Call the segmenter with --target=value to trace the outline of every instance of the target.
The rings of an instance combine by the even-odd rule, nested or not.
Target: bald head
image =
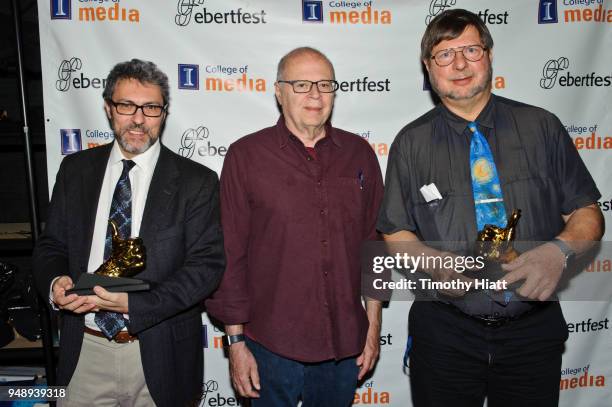
[[[333,65],[329,59],[323,53],[316,49],[309,47],[300,47],[291,51],[282,57],[278,64],[277,73],[277,80],[287,80],[286,76],[287,68],[292,62],[303,57],[310,57],[323,60],[330,68],[333,76],[332,79],[335,79],[335,73]]]

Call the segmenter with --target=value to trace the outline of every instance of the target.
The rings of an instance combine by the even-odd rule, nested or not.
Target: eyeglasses
[[[430,58],[435,61],[438,66],[442,67],[450,65],[455,59],[456,52],[460,50],[467,61],[476,62],[480,60],[488,49],[480,45],[468,45],[462,47],[452,48],[438,51]]]
[[[278,80],[277,83],[284,83],[291,84],[294,92],[297,93],[307,93],[311,91],[313,84],[316,84],[318,91],[322,93],[332,93],[336,91],[339,87],[338,81],[332,80],[321,80],[317,81],[301,80],[294,80],[288,81],[282,80]]]
[[[166,109],[167,105],[162,106],[160,105],[152,104],[138,105],[133,103],[127,102],[115,102],[109,99],[109,103],[114,106],[118,114],[123,115],[134,115],[140,108],[144,116],[151,117],[160,117]]]

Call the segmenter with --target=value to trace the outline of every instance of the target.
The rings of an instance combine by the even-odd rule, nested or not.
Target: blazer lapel
[[[110,143],[104,146],[98,147],[99,151],[92,155],[90,163],[81,173],[82,193],[80,200],[83,211],[81,212],[83,217],[81,223],[83,230],[85,239],[83,240],[82,257],[87,262],[89,258],[89,251],[91,246],[96,218],[97,208],[106,167],[113,143]],[[86,272],[87,264],[81,266],[83,272]]]
[[[163,224],[162,219],[167,215],[166,211],[178,188],[178,183],[179,171],[171,151],[162,144],[160,154],[153,174],[146,201],[142,220],[141,224],[140,235],[145,242],[152,241],[159,224]]]

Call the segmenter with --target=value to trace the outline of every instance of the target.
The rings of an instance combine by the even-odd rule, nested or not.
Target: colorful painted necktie
[[[469,122],[468,127],[472,133],[470,149],[470,163],[475,210],[477,226],[477,230],[481,232],[487,224],[503,227],[507,227],[507,218],[499,179],[493,156],[488,143],[485,138],[479,130],[476,122]],[[501,305],[507,305],[514,294],[510,291],[495,292],[490,290],[485,290],[486,294],[492,299]]]
[[[478,129],[476,122],[469,122],[468,127],[472,133],[470,149],[470,161],[472,184],[477,227],[478,232],[483,230],[485,225],[489,224],[501,227],[505,227],[507,223],[507,219],[500,182],[494,160],[488,143],[483,135]]]
[[[130,160],[122,160],[123,166],[123,170],[114,190],[109,217],[117,226],[119,237],[124,238],[129,238],[131,234],[132,202],[131,184],[129,178],[129,171],[134,167],[135,163]],[[97,325],[105,336],[110,340],[126,326],[126,321],[121,313],[106,311],[96,313],[94,320]],[[108,225],[105,243],[104,256],[105,261],[110,257],[112,246],[112,230],[110,225]]]

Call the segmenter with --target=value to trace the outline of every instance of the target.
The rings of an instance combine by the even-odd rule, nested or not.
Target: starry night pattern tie
[[[483,230],[486,224],[491,224],[500,227],[505,227],[507,223],[507,218],[503,200],[503,196],[495,163],[488,143],[483,135],[478,129],[476,122],[469,122],[468,127],[472,133],[472,137],[470,147],[470,161],[472,184],[476,215],[477,229],[479,231]]]
[[[122,160],[123,168],[121,175],[116,185],[113,196],[109,216],[109,220],[113,221],[117,227],[118,233],[120,238],[129,238],[131,234],[132,206],[132,201],[131,184],[129,178],[129,171],[136,165],[132,160]],[[110,340],[126,326],[126,321],[121,313],[106,311],[101,311],[96,313],[94,321],[100,329],[103,334]],[[112,229],[109,223],[107,229],[104,253],[104,262],[110,257],[112,246]]]
[[[477,226],[477,230],[480,231],[484,229],[485,225],[489,224],[501,227],[506,227],[507,223],[507,219],[503,196],[497,171],[490,147],[486,139],[479,130],[476,122],[469,122],[468,127],[472,133],[472,137],[470,147],[470,163],[473,193]],[[500,292],[496,292],[489,290],[485,290],[488,296],[497,302],[503,305],[507,305],[513,295],[511,291],[504,290]]]

